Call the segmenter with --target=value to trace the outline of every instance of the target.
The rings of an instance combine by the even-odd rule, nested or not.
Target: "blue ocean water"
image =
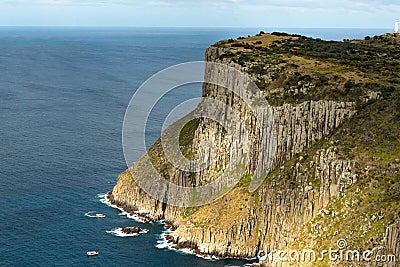
[[[221,266],[246,264],[244,260],[222,260],[214,261],[155,247],[162,231],[162,225],[141,224],[121,215],[120,211],[100,203],[98,194],[109,192],[116,182],[118,174],[126,169],[121,146],[121,129],[125,110],[135,90],[152,75],[166,67],[183,62],[203,59],[205,49],[218,40],[258,33],[259,30],[270,31],[280,30],[333,40],[357,38],[389,32],[390,29],[254,29],[129,28],[24,28],[2,27],[0,31],[0,205],[0,266]],[[187,99],[200,96],[201,86],[189,86],[166,97],[157,111],[161,118],[165,112]],[[117,237],[105,231],[127,226],[138,226],[148,229],[148,233],[133,237]],[[153,116],[154,129],[148,133],[153,141],[159,136],[159,121]],[[97,219],[84,216],[89,211],[107,214],[107,219]],[[85,252],[90,250],[100,251],[99,257],[88,258]]]

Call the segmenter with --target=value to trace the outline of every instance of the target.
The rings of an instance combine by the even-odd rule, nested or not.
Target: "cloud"
[[[274,26],[315,27],[390,27],[395,18],[400,16],[400,1],[386,0],[238,0],[0,0],[0,8],[6,16],[0,16],[0,22],[5,25],[24,24],[41,24],[50,25],[54,24],[69,25],[98,25],[181,26],[222,26],[249,27],[270,25]]]
[[[141,5],[143,6],[148,5],[175,6],[183,6],[181,5],[193,6],[206,4],[215,5],[225,5],[234,7],[235,5],[239,5],[273,7],[292,7],[315,8],[319,8],[323,7],[328,8],[336,8],[352,6],[362,8],[378,8],[390,6],[400,6],[400,3],[396,1],[386,0],[356,0],[352,1],[340,0],[321,0],[317,1],[313,0],[222,0],[218,1],[212,0],[156,0],[152,1],[126,0],[0,0],[0,4],[5,3],[31,4],[36,5],[58,5],[62,4],[69,5],[79,5],[83,4],[88,5]]]
[[[238,0],[229,0],[226,2],[230,2],[235,4],[242,5],[264,7],[270,7],[293,8],[304,8],[315,9],[319,8],[334,9],[343,9],[352,8],[373,10],[374,9],[385,9],[390,6],[395,6],[400,7],[400,3],[398,1],[380,0],[370,1],[372,0],[355,0],[351,1],[343,0],[321,0],[317,1],[313,0],[282,0],[278,1],[270,0],[250,0],[246,1]]]
[[[355,0],[351,1],[343,0],[321,0],[317,1],[313,0],[221,0],[217,1],[213,0],[153,0],[149,1],[135,0],[0,0],[0,4],[18,5],[25,4],[43,6],[57,6],[61,5],[76,6],[117,6],[115,5],[150,7],[152,6],[174,8],[178,9],[185,8],[205,8],[210,7],[215,8],[236,10],[243,7],[258,9],[279,8],[298,8],[299,10],[310,9],[312,10],[317,9],[337,10],[350,9],[361,12],[370,12],[378,10],[387,10],[393,8],[400,8],[400,2],[388,0]]]

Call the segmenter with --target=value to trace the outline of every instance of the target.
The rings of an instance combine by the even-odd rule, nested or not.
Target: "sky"
[[[266,27],[291,28],[393,28],[395,19],[400,18],[400,1],[396,0],[355,0],[351,1],[337,0],[280,0],[276,1],[268,0],[223,0],[217,1],[203,0],[67,0],[0,0],[0,26],[111,26],[134,27]]]

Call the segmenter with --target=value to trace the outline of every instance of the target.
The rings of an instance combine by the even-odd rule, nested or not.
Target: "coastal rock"
[[[128,235],[135,234],[139,234],[142,230],[141,228],[137,227],[124,227],[126,228],[122,228],[121,231],[123,233]]]

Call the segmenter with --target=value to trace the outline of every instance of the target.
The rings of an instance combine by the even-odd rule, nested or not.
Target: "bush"
[[[350,80],[349,80],[344,84],[344,88],[347,89],[351,89],[355,87],[355,85],[354,81]]]
[[[274,32],[272,33],[271,34],[271,35],[278,36],[291,36],[287,33],[281,32]]]
[[[235,47],[242,47],[245,45],[242,43],[234,43],[230,46]]]

